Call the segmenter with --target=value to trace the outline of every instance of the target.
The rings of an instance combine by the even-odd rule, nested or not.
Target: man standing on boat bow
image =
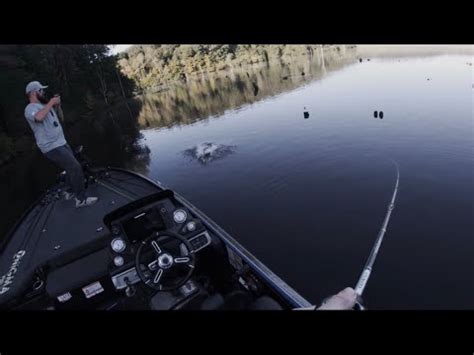
[[[24,111],[24,115],[34,134],[37,145],[43,154],[50,160],[58,166],[66,171],[66,179],[69,189],[65,194],[66,200],[71,200],[74,196],[76,208],[84,207],[92,205],[98,201],[98,197],[86,197],[85,193],[84,176],[82,167],[75,157],[70,147],[67,143],[65,139],[62,127],[59,121],[55,108],[60,105],[60,96],[55,96],[48,101],[44,95],[44,90],[49,86],[43,86],[39,81],[31,81],[26,87],[26,92],[29,102]]]

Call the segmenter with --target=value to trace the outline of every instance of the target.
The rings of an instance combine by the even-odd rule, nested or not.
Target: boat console
[[[57,308],[80,308],[94,305],[115,294],[124,294],[131,297],[140,289],[148,289],[141,293],[148,295],[157,291],[167,293],[165,305],[160,305],[163,310],[173,306],[170,295],[176,294],[176,301],[182,301],[183,297],[198,292],[198,287],[190,279],[196,269],[197,255],[212,243],[211,236],[199,219],[194,218],[186,207],[177,205],[171,190],[165,190],[130,203],[106,215],[103,220],[109,231],[105,247],[70,264],[52,271],[48,276],[47,288],[50,294],[56,298]],[[83,281],[94,281],[89,284],[81,285],[75,280],[68,283],[67,279],[73,274],[80,273]]]

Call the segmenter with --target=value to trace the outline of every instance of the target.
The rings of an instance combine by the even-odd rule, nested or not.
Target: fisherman
[[[24,111],[24,115],[34,134],[37,145],[43,154],[50,160],[58,166],[66,171],[66,182],[68,186],[64,194],[66,200],[75,199],[75,206],[78,208],[92,205],[98,201],[98,197],[86,197],[85,192],[84,176],[81,165],[76,159],[64,136],[63,130],[56,111],[61,103],[60,96],[55,96],[49,100],[45,96],[44,90],[48,87],[43,85],[37,81],[32,81],[26,85],[26,92],[29,102]]]

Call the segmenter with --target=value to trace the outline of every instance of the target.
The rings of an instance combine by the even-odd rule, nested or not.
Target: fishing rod
[[[372,270],[380,247],[392,212],[394,208],[394,204],[396,197],[398,189],[399,181],[399,168],[397,163],[392,160],[396,167],[397,171],[397,177],[394,189],[390,203],[389,203],[387,212],[381,228],[378,234],[377,238],[366,263],[358,281],[355,287],[355,291],[358,299],[356,303],[356,307],[361,310],[364,310],[365,308],[362,304],[362,300],[361,296],[364,291]]]
[[[61,103],[60,103],[54,107],[56,113],[62,123],[64,123],[64,114],[62,108]],[[58,93],[53,96],[55,97],[61,97],[61,95],[62,94]]]

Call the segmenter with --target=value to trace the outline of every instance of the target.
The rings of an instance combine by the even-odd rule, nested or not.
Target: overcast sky
[[[116,54],[122,52],[131,46],[133,46],[130,44],[121,44],[117,45],[110,45],[109,48],[111,48],[111,54]]]

